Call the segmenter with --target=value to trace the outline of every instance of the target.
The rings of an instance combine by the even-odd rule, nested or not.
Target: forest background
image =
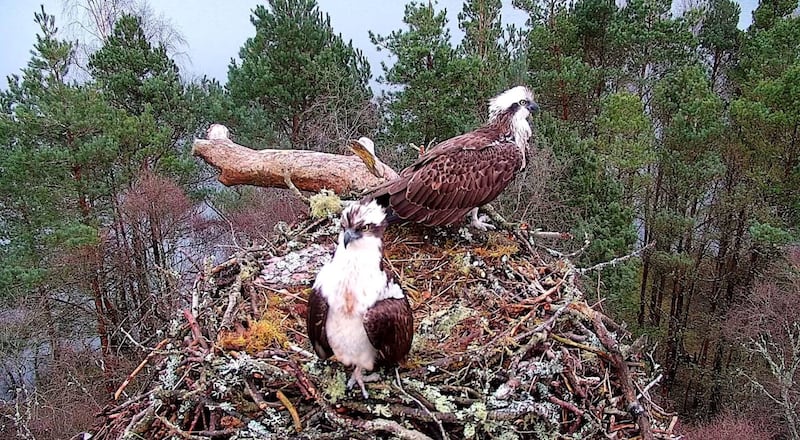
[[[796,247],[800,214],[800,23],[797,0],[762,0],[745,30],[739,29],[741,6],[729,0],[692,1],[676,7],[666,0],[632,0],[620,5],[608,0],[518,0],[504,6],[500,0],[465,0],[454,23],[438,3],[408,3],[398,29],[370,29],[371,44],[388,57],[380,66],[370,66],[362,50],[336,32],[327,13],[312,0],[270,0],[251,9],[252,26],[224,80],[180,75],[185,42],[167,17],[156,15],[146,2],[69,0],[58,14],[31,7],[39,31],[22,73],[9,76],[0,101],[0,433],[35,439],[65,438],[84,429],[185,300],[183,294],[203,267],[241,247],[268,241],[276,224],[302,218],[307,208],[289,192],[251,187],[224,188],[214,182],[214,172],[190,155],[191,143],[213,122],[227,125],[237,143],[256,148],[292,148],[345,153],[346,140],[366,135],[376,140],[379,158],[399,170],[419,154],[409,144],[426,145],[473,129],[486,119],[486,99],[515,84],[530,85],[543,111],[533,119],[535,130],[529,165],[495,204],[506,217],[541,229],[572,232],[576,240],[558,245],[573,250],[591,240],[579,263],[589,265],[654,244],[641,258],[602,272],[588,286],[607,311],[628,323],[635,334],[647,334],[664,369],[660,397],[695,428],[696,438],[800,438],[800,322],[800,248]],[[507,9],[523,20],[502,21]]]

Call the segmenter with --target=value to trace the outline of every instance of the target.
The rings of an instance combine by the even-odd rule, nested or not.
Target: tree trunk
[[[267,187],[288,188],[287,179],[299,190],[317,192],[323,189],[328,189],[340,195],[358,194],[383,182],[397,177],[397,173],[385,164],[378,162],[375,167],[382,172],[383,178],[377,177],[371,173],[359,157],[324,153],[305,150],[254,150],[234,143],[226,139],[215,139],[211,140],[195,140],[192,153],[221,171],[218,180],[226,186],[245,184]]]

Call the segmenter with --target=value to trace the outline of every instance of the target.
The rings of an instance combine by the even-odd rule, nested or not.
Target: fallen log
[[[275,149],[255,150],[235,143],[227,138],[227,129],[216,124],[209,130],[209,139],[195,139],[191,153],[201,158],[220,172],[218,179],[222,184],[229,186],[246,184],[265,187],[290,188],[295,187],[302,191],[318,192],[323,189],[329,189],[339,195],[358,194],[369,188],[397,177],[397,173],[388,166],[378,161],[375,166],[383,177],[375,176],[360,157],[325,153],[306,150],[279,150]],[[220,127],[225,130],[214,130]]]

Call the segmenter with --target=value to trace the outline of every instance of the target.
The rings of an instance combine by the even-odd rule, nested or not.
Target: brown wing
[[[310,342],[317,355],[322,359],[326,359],[332,356],[333,352],[329,344],[326,331],[326,324],[328,312],[328,305],[326,300],[316,288],[311,291],[308,301],[307,316],[307,330]]]
[[[368,338],[377,351],[377,365],[395,364],[401,361],[406,357],[410,350],[413,337],[413,315],[407,298],[399,299],[390,298],[379,301],[368,310],[364,317],[364,325]]]
[[[472,209],[494,200],[511,181],[522,164],[522,156],[514,142],[498,139],[496,133],[484,129],[476,131],[444,141],[401,172],[399,178],[376,189],[374,197],[388,195],[388,203],[399,218],[432,226],[457,223]]]

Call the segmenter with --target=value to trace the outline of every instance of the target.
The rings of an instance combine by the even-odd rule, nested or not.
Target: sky
[[[167,17],[183,36],[187,44],[177,61],[185,78],[192,79],[207,75],[226,83],[227,70],[232,58],[238,58],[238,51],[246,40],[254,35],[255,30],[250,21],[250,14],[255,5],[267,3],[253,0],[149,0],[154,11]],[[345,40],[352,40],[355,47],[361,49],[369,60],[374,78],[382,74],[381,61],[392,63],[385,51],[379,53],[369,39],[368,30],[383,36],[404,27],[402,21],[406,0],[318,0],[320,9],[329,14],[334,31],[342,34]],[[62,0],[0,0],[3,12],[0,18],[0,87],[7,88],[5,77],[19,72],[28,62],[38,29],[33,20],[34,12],[39,10],[39,4],[44,4],[46,12],[56,16],[56,25],[63,29],[67,25],[62,10]],[[460,40],[463,34],[457,27],[457,15],[462,7],[463,0],[438,0],[438,9],[446,9],[454,43]],[[504,0],[503,22],[521,24],[525,22],[525,14],[510,7],[510,0]],[[751,21],[751,13],[759,0],[739,0],[742,10],[739,27],[745,29]],[[377,86],[373,78],[373,90]]]

